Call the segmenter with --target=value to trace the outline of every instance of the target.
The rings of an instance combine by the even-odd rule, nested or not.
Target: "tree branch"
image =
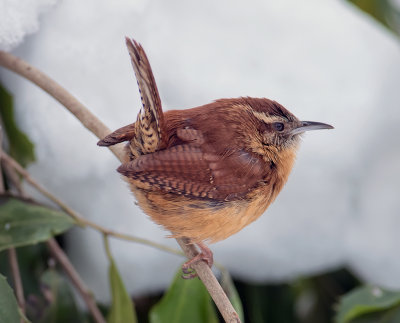
[[[49,94],[56,99],[80,120],[83,125],[100,139],[112,132],[92,113],[81,103],[76,99],[67,91],[57,83],[46,75],[23,60],[0,50],[0,66],[7,68],[24,77],[40,87]],[[192,266],[196,271],[200,279],[202,280],[226,322],[240,322],[239,318],[228,298],[222,289],[211,270],[206,263],[201,261],[196,263]],[[187,243],[182,239],[177,239],[186,256],[190,259],[194,257],[198,252],[195,246]],[[109,147],[116,157],[121,161],[125,160],[125,155],[121,145]]]

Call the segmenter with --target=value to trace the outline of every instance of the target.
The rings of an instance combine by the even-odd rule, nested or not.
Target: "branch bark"
[[[66,90],[57,83],[42,72],[21,59],[14,56],[6,52],[0,51],[0,65],[11,70],[29,80],[41,88],[57,100],[77,118],[80,120],[83,125],[100,139],[112,132],[100,120]],[[202,262],[198,262],[192,266],[196,271],[199,277],[203,282],[210,294],[226,322],[240,322],[238,315],[229,300],[213,273],[206,263]],[[195,246],[187,243],[182,239],[177,239],[177,241],[189,259],[193,258],[198,252]],[[125,155],[121,145],[109,147],[116,157],[121,161],[125,160]]]

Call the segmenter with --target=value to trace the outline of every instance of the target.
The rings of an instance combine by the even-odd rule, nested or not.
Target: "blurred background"
[[[242,300],[248,322],[330,322],[338,297],[361,283],[375,284],[390,289],[400,289],[400,258],[396,256],[400,242],[400,126],[400,47],[400,2],[396,0],[346,0],[214,1],[106,0],[69,1],[42,0],[38,1],[4,1],[0,21],[0,48],[11,52],[42,70],[71,92],[112,129],[134,122],[140,107],[140,99],[124,41],[124,36],[133,37],[143,45],[150,60],[165,110],[198,106],[219,98],[246,96],[265,97],[278,101],[301,119],[325,122],[335,126],[335,131],[313,132],[305,136],[293,171],[285,188],[263,217],[234,236],[211,246],[216,260],[230,271]],[[12,94],[17,122],[35,145],[36,162],[27,168],[33,176],[85,217],[109,228],[176,247],[176,241],[164,237],[168,234],[149,220],[136,205],[127,187],[115,170],[119,163],[109,151],[96,146],[97,139],[58,103],[35,86],[4,69],[0,69],[0,83]],[[182,258],[146,246],[113,240],[111,247],[129,293],[134,297],[139,313],[145,313],[169,284]],[[63,237],[66,249],[76,267],[99,301],[106,303],[110,300],[107,279],[107,260],[102,249],[102,238],[96,231],[75,229]]]

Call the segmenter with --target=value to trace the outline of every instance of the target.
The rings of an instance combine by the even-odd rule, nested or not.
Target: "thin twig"
[[[19,306],[22,312],[25,314],[25,301],[22,282],[18,263],[17,254],[15,248],[12,248],[8,249],[8,258],[13,278],[15,290],[16,295]]]
[[[3,131],[1,123],[1,117],[0,120],[0,194],[4,193],[5,191],[4,181],[2,171],[1,159],[3,151],[2,147],[3,141]]]
[[[80,294],[83,298],[93,316],[94,320],[98,323],[106,323],[104,318],[97,306],[94,300],[92,293],[88,290],[86,286],[73,266],[64,252],[60,247],[55,239],[52,238],[46,242],[53,256],[55,257],[71,280],[71,281],[78,290]]]
[[[19,174],[23,176],[26,181],[35,188],[47,198],[52,201],[56,204],[65,212],[69,215],[76,221],[78,225],[83,226],[87,226],[92,228],[100,232],[109,236],[124,240],[132,241],[138,243],[142,244],[164,251],[174,254],[182,256],[183,255],[182,251],[158,243],[147,239],[141,238],[126,234],[107,229],[102,226],[84,218],[71,208],[47,190],[40,184],[35,180],[32,177],[19,163],[7,154],[3,152],[2,159],[3,163],[8,165],[16,170]]]
[[[2,155],[1,156],[3,162],[2,167],[5,176],[7,180],[8,188],[8,193],[13,193],[23,198],[27,197],[25,192],[22,187],[21,182],[21,180],[17,173],[8,163],[4,162],[4,156],[7,154],[3,151]]]
[[[8,258],[14,284],[15,292],[17,298],[18,304],[22,313],[25,314],[25,300],[22,281],[19,268],[17,255],[16,250],[14,247],[8,249]],[[0,194],[5,194],[5,188],[4,181],[2,173],[1,157],[2,157],[4,153],[2,148],[3,138],[3,131],[0,123]],[[20,323],[24,323],[24,319],[21,319]],[[1,117],[0,122],[1,124]]]
[[[5,52],[0,51],[0,65],[15,72],[31,81],[40,87],[66,107],[72,113],[78,118],[85,127],[101,139],[111,132],[101,121],[67,91],[57,83],[46,75],[23,60]],[[193,265],[199,277],[204,283],[226,322],[240,322],[238,315],[234,310],[231,303],[219,284],[214,275],[206,263],[201,261]],[[198,252],[194,245],[188,244],[182,239],[177,239],[186,256],[190,259]],[[111,150],[120,161],[124,161],[126,157],[121,145],[109,147]]]

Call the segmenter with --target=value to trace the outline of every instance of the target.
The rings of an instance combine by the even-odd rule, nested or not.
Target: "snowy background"
[[[308,133],[304,138],[295,167],[284,190],[263,217],[236,235],[212,246],[217,261],[225,265],[236,277],[252,281],[283,281],[347,265],[364,280],[393,288],[400,288],[400,259],[397,255],[400,242],[400,108],[400,51],[398,40],[375,22],[344,1],[334,0],[224,1],[100,0],[76,1],[12,1],[0,0],[0,49],[9,50],[41,69],[64,86],[113,129],[134,122],[141,103],[124,41],[124,35],[133,37],[143,44],[151,63],[165,108],[187,108],[207,103],[217,98],[245,96],[266,97],[277,100],[301,119],[326,122],[335,126],[335,130]],[[80,125],[63,107],[35,86],[0,68],[0,81],[14,96],[18,122],[36,144],[37,162],[28,169],[37,179],[86,217],[110,228],[174,246],[176,241],[165,238],[166,233],[154,224],[136,207],[128,189],[115,170],[119,163],[108,150],[96,146],[97,139]],[[164,288],[181,262],[181,258],[145,246],[113,240],[112,249],[129,291],[134,294]],[[107,265],[100,236],[96,231],[75,229],[68,237],[68,251],[79,272],[100,300],[108,300]]]

